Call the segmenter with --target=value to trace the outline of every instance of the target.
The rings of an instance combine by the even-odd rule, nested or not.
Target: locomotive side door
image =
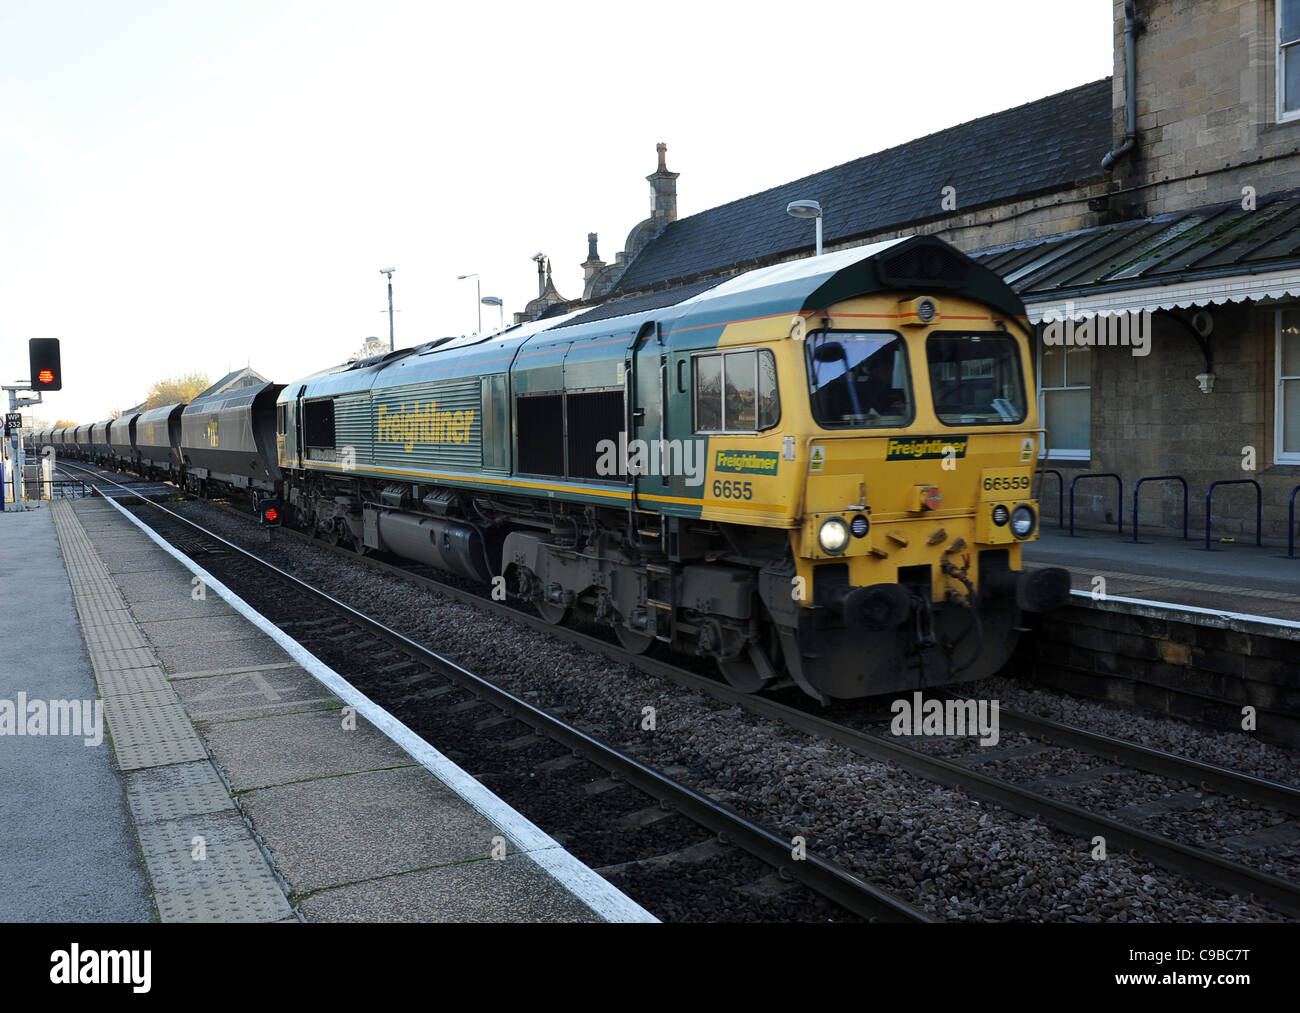
[[[667,378],[667,356],[658,324],[650,320],[642,325],[629,349],[627,362],[628,416],[627,436],[629,467],[638,463],[642,466],[631,476],[633,508],[645,512],[660,513],[662,503],[653,497],[661,497],[669,492],[670,476],[664,473],[661,450],[669,436],[667,431],[668,415],[664,409]]]
[[[305,384],[299,387],[292,403],[292,409],[294,436],[294,455],[300,469],[305,467],[304,424],[303,399],[306,388]]]

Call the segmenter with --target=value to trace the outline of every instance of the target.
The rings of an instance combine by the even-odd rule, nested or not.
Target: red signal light
[[[42,384],[48,384],[52,383],[54,379],[53,371],[46,369],[39,371],[38,382]]]
[[[272,522],[278,520],[278,512],[274,507],[266,509],[264,516],[265,520]]]

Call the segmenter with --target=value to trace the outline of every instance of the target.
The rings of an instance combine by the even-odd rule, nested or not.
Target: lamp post
[[[815,219],[816,232],[815,241],[815,255],[820,256],[823,251],[823,237],[822,210],[819,202],[812,200],[796,200],[788,204],[786,211],[792,217],[805,219],[810,218]]]
[[[393,299],[392,276],[395,271],[395,267],[392,267],[384,269],[380,269],[380,273],[387,276],[388,299],[389,307],[388,312],[390,324],[390,352],[395,349],[394,336],[393,313]]]
[[[480,298],[480,305],[496,306],[499,311],[499,331],[504,330],[504,320],[503,301],[500,297],[488,296]]]
[[[458,280],[465,280],[473,277],[476,281],[476,296],[479,300],[477,311],[478,313],[478,329],[477,333],[482,333],[481,304],[481,279],[477,273],[462,274],[458,276]]]

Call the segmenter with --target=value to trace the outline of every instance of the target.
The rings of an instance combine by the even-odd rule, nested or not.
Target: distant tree
[[[144,403],[145,410],[172,404],[191,401],[211,384],[205,373],[191,373],[185,375],[158,381],[152,386]]]
[[[64,419],[60,419],[54,423],[52,428],[56,428],[77,427],[78,423]]]
[[[348,357],[346,362],[353,362],[376,355],[382,354],[388,351],[388,344],[377,337],[369,337],[363,344],[360,349]]]

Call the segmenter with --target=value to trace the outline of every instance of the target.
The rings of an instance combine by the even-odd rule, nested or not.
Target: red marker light
[[[53,371],[46,369],[39,371],[38,382],[42,384],[48,384],[53,382],[54,378]]]
[[[941,506],[942,500],[942,491],[937,487],[929,486],[924,489],[923,494],[923,503],[924,509],[932,510],[936,510]]]
[[[274,521],[278,519],[278,512],[274,507],[267,509],[264,515],[266,521]]]

